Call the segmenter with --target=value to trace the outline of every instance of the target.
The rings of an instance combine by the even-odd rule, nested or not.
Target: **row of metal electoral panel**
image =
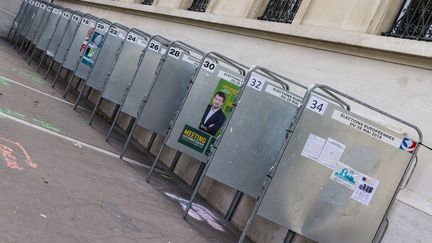
[[[418,128],[400,119],[330,87],[322,85],[305,86],[261,67],[249,67],[214,52],[205,53],[183,42],[170,40],[76,11],[45,2],[24,0],[7,38],[21,50],[28,45],[26,57],[33,45],[33,50],[29,63],[38,49],[42,54],[38,71],[46,56],[51,58],[46,77],[55,61],[73,73],[64,92],[66,96],[75,76],[86,82],[76,102],[77,108],[86,87],[100,92],[90,123],[102,101],[109,100],[118,106],[111,129],[107,134],[108,139],[121,112],[134,118],[123,151],[123,154],[137,125],[166,138],[147,178],[148,182],[165,147],[169,146],[204,163],[205,167],[183,216],[186,217],[204,177],[208,176],[256,199],[256,204],[239,241],[243,241],[255,215],[259,215],[319,242],[378,242],[384,233],[387,216],[397,193],[404,186],[416,162],[415,157],[422,134]],[[381,120],[391,122],[395,129],[374,121],[379,115]],[[356,107],[366,117],[352,112],[350,107]],[[57,73],[53,85],[58,79],[61,68]],[[399,131],[409,131],[411,135]]]

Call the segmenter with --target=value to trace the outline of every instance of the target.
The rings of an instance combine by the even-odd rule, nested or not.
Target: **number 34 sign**
[[[311,96],[307,105],[307,108],[311,110],[320,114],[321,115],[323,115],[327,107],[328,104],[329,103],[317,97],[313,96]]]

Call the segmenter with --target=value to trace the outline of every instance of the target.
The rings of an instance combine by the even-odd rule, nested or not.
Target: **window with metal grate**
[[[299,7],[302,1],[303,0],[270,0],[262,16],[257,18],[260,20],[272,21],[279,22],[290,23],[292,22]]]

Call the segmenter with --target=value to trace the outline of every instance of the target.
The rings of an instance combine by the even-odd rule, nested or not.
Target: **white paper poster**
[[[346,146],[343,144],[331,138],[328,138],[319,156],[318,161],[321,164],[331,169],[334,169],[337,161],[340,161],[341,158]]]
[[[313,160],[317,160],[318,159],[320,155],[324,145],[326,141],[325,139],[320,137],[313,134],[310,134],[301,154],[301,155],[311,159]]]
[[[351,199],[352,199],[361,203],[367,206],[369,205],[376,191],[379,184],[379,181],[366,175],[361,175],[361,177],[355,187],[353,194],[351,195]]]
[[[352,190],[354,190],[355,186],[362,176],[361,173],[360,173],[353,169],[349,166],[345,164],[339,162],[335,164],[335,167],[330,177],[330,179],[331,179],[347,187]]]

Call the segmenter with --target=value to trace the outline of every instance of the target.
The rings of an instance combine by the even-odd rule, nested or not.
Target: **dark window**
[[[270,0],[265,10],[263,16],[257,18],[261,20],[290,23],[292,22],[297,11],[302,1],[303,0]]]
[[[145,0],[141,3],[147,5],[152,5],[153,4],[153,0]]]
[[[402,38],[421,40],[432,41],[432,0],[406,0],[405,4],[402,7],[397,18],[388,32],[384,33],[384,35]]]
[[[205,12],[208,5],[210,1],[211,0],[194,0],[190,8],[188,8],[188,10],[193,11],[201,12]]]

